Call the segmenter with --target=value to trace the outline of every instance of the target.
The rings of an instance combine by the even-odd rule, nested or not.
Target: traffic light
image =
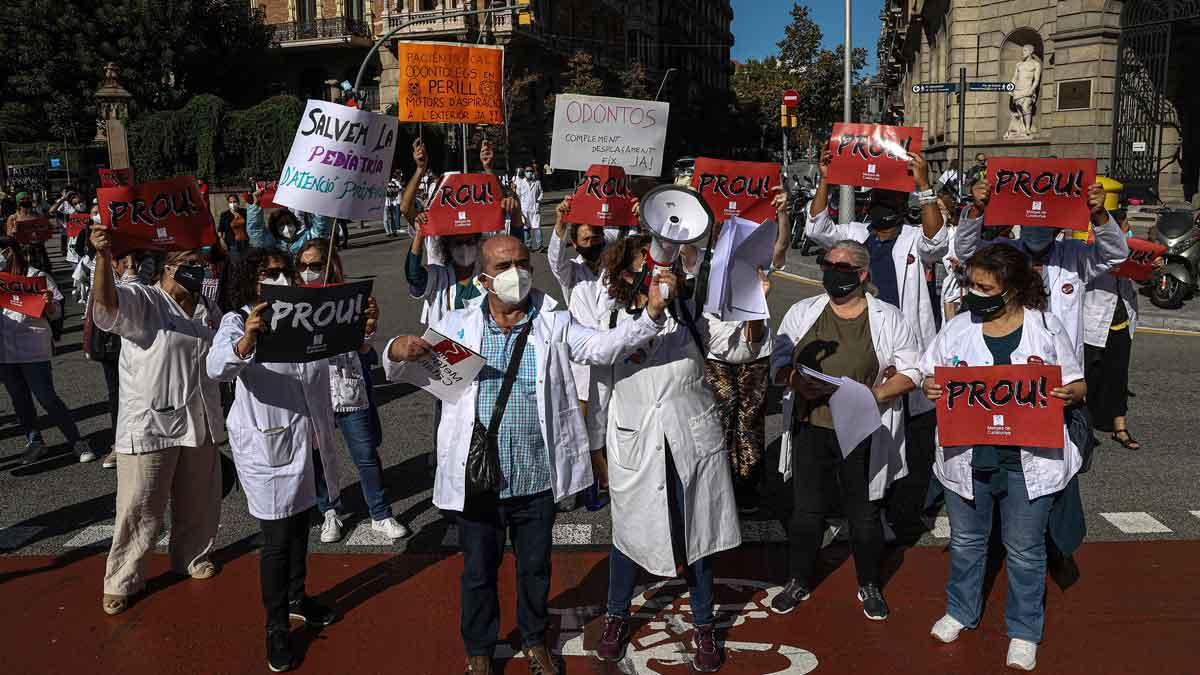
[[[790,108],[786,105],[781,105],[781,128],[787,129],[790,128],[796,128],[799,126],[798,119],[798,115],[795,114],[794,108]]]
[[[518,15],[518,25],[528,26],[533,24],[533,10],[531,4],[531,0],[516,0]]]

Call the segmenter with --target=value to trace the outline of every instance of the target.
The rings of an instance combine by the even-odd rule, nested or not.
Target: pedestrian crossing
[[[1171,512],[1101,512],[1088,519],[1089,538],[1094,540],[1119,539],[1131,536],[1190,539],[1200,537],[1200,510]],[[0,528],[0,554],[21,554],[26,547],[48,539],[61,549],[106,549],[110,546],[114,525],[110,522],[93,524],[68,532],[56,532],[43,526],[17,524]],[[611,528],[608,523],[583,523],[563,522],[563,516],[552,530],[553,545],[557,547],[602,547],[611,544]],[[404,541],[394,541],[372,529],[368,519],[350,529],[341,541],[334,544],[316,544],[314,531],[313,550],[402,548]],[[743,543],[782,543],[787,541],[786,523],[774,519],[764,520],[746,520],[741,523]],[[948,542],[951,528],[948,517],[941,515],[934,520],[932,528],[921,541],[926,544],[944,544]],[[440,541],[441,549],[458,549],[459,543],[457,527],[449,525]],[[157,540],[157,547],[165,548],[169,542],[169,525]]]

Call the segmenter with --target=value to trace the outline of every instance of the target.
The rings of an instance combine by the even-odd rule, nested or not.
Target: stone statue
[[[1023,45],[1022,50],[1022,60],[1017,64],[1011,81],[1015,88],[1011,96],[1010,105],[1011,121],[1004,139],[1030,139],[1038,132],[1034,120],[1039,92],[1042,66],[1040,60],[1034,53],[1034,45]]]

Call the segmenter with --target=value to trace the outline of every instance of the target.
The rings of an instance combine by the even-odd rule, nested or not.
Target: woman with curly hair
[[[327,494],[336,499],[338,492],[334,413],[330,396],[329,359],[303,363],[260,363],[256,357],[257,341],[269,328],[268,303],[262,301],[264,285],[290,285],[295,273],[288,257],[280,251],[257,248],[248,250],[239,262],[229,288],[229,306],[236,309],[224,315],[207,357],[207,373],[215,380],[236,383],[235,398],[227,422],[231,450],[251,515],[260,521],[263,543],[260,559],[261,589],[266,616],[266,648],[269,668],[276,672],[288,670],[295,664],[289,639],[290,617],[321,627],[337,621],[338,615],[305,594],[306,562],[310,516],[317,499],[315,457],[323,463]]]

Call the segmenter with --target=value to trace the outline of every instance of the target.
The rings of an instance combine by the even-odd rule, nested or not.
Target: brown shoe
[[[111,616],[119,614],[123,612],[128,608],[129,602],[126,596],[103,594],[102,603],[102,608],[105,613]]]
[[[213,578],[217,573],[217,569],[214,563],[210,561],[202,561],[194,566],[190,573],[191,578],[197,580],[203,580]]]
[[[492,659],[488,656],[469,656],[467,660],[465,675],[492,675]]]
[[[530,672],[534,675],[557,675],[561,672],[556,662],[544,644],[539,644],[528,647],[524,650],[526,655],[530,661]]]

